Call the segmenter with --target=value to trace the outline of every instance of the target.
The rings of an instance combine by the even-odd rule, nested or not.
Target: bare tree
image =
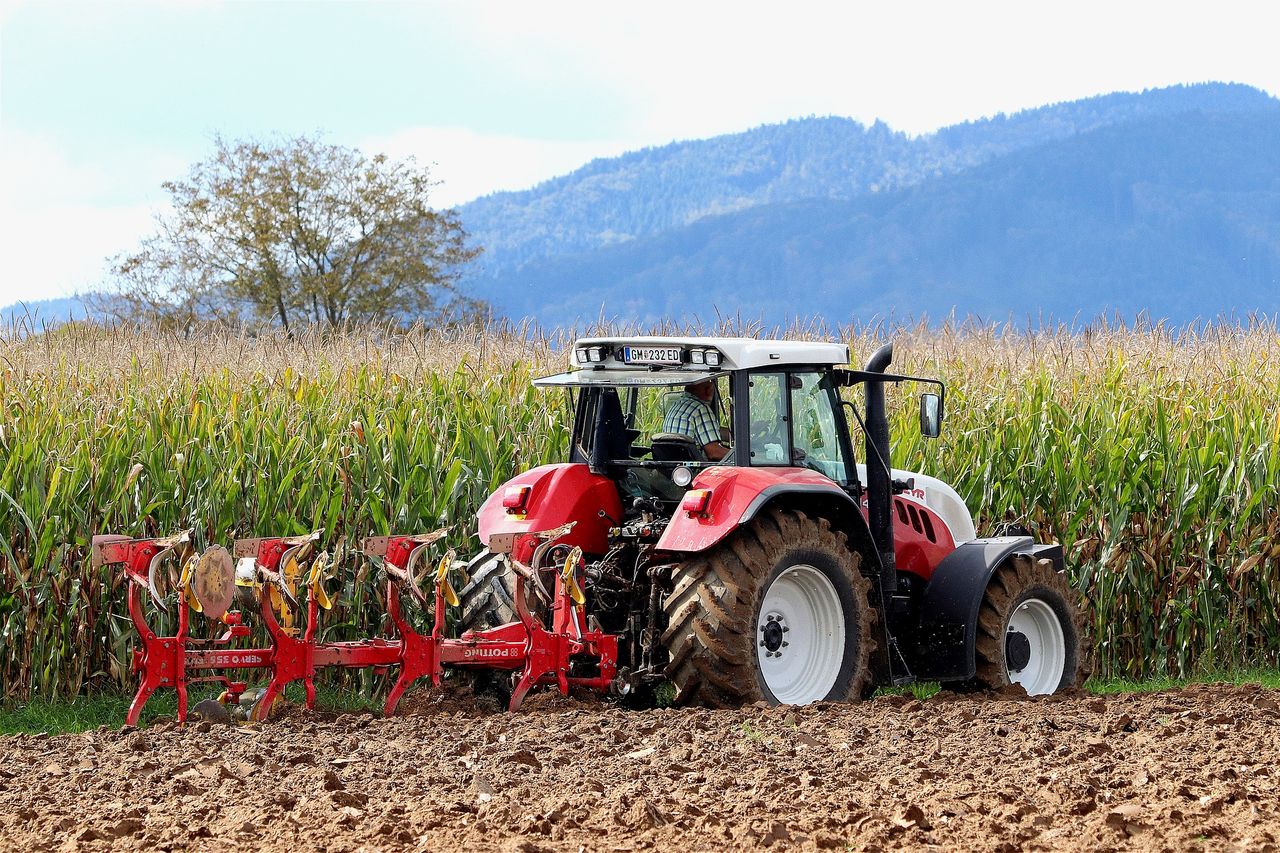
[[[173,210],[158,217],[158,230],[135,252],[111,260],[117,286],[102,305],[118,315],[144,315],[184,323],[198,318],[255,319],[279,322],[285,329],[300,322],[335,325],[350,321],[423,319],[432,322],[467,320],[485,312],[485,304],[460,294],[456,287],[462,266],[480,252],[466,244],[466,235],[454,210],[432,210],[427,201],[434,182],[411,159],[400,161],[324,143],[313,137],[300,137],[275,144],[217,139],[214,155],[194,166],[186,179],[164,183]]]

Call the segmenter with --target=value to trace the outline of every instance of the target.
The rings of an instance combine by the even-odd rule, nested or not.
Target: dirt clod
[[[542,766],[540,761],[534,753],[527,749],[520,749],[511,753],[506,757],[506,761],[511,763],[524,765],[532,768],[535,770],[540,770]]]
[[[136,834],[142,831],[144,825],[141,819],[130,817],[122,820],[115,824],[111,830],[111,834],[117,837],[122,837]]]
[[[924,830],[932,829],[932,825],[927,819],[923,810],[917,805],[911,804],[901,811],[894,821],[895,825],[903,829],[918,828]]]

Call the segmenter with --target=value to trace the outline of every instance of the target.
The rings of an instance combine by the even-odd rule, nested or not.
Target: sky
[[[166,208],[161,182],[179,177],[212,150],[212,138],[278,138],[319,132],[329,142],[418,160],[440,181],[432,200],[445,208],[494,191],[526,188],[597,158],[680,139],[700,138],[808,115],[839,115],[920,135],[961,121],[1099,94],[1205,81],[1240,82],[1280,95],[1280,5],[1269,2],[904,2],[774,3],[428,2],[179,2],[0,0],[0,305],[91,290],[107,280],[107,258],[134,249]]]

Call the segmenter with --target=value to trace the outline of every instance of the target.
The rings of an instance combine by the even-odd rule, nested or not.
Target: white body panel
[[[972,517],[963,500],[950,485],[929,475],[894,468],[892,472],[893,479],[904,480],[915,478],[915,492],[904,492],[900,496],[923,504],[935,512],[947,525],[956,545],[976,538],[976,530]],[[859,463],[857,467],[859,480],[866,484],[866,465]]]

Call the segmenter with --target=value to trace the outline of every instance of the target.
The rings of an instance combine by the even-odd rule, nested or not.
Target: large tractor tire
[[[670,656],[666,674],[676,687],[675,703],[729,708],[761,700],[774,704],[803,704],[815,701],[859,701],[872,685],[871,655],[875,647],[877,615],[868,602],[869,581],[859,572],[861,556],[850,550],[845,535],[832,530],[828,520],[793,511],[770,510],[711,550],[690,558],[674,572],[673,587],[663,605],[669,623],[661,639]]]
[[[1031,695],[1039,695],[1082,686],[1090,672],[1085,614],[1080,597],[1048,560],[1035,561],[1024,555],[1017,555],[997,569],[988,585],[979,613],[976,643],[976,682],[982,687],[998,689],[1017,682]]]
[[[457,628],[459,634],[468,630],[482,630],[515,621],[517,617],[514,609],[515,576],[509,567],[495,555],[484,552],[469,562],[468,571],[470,579],[458,593],[461,605]]]

